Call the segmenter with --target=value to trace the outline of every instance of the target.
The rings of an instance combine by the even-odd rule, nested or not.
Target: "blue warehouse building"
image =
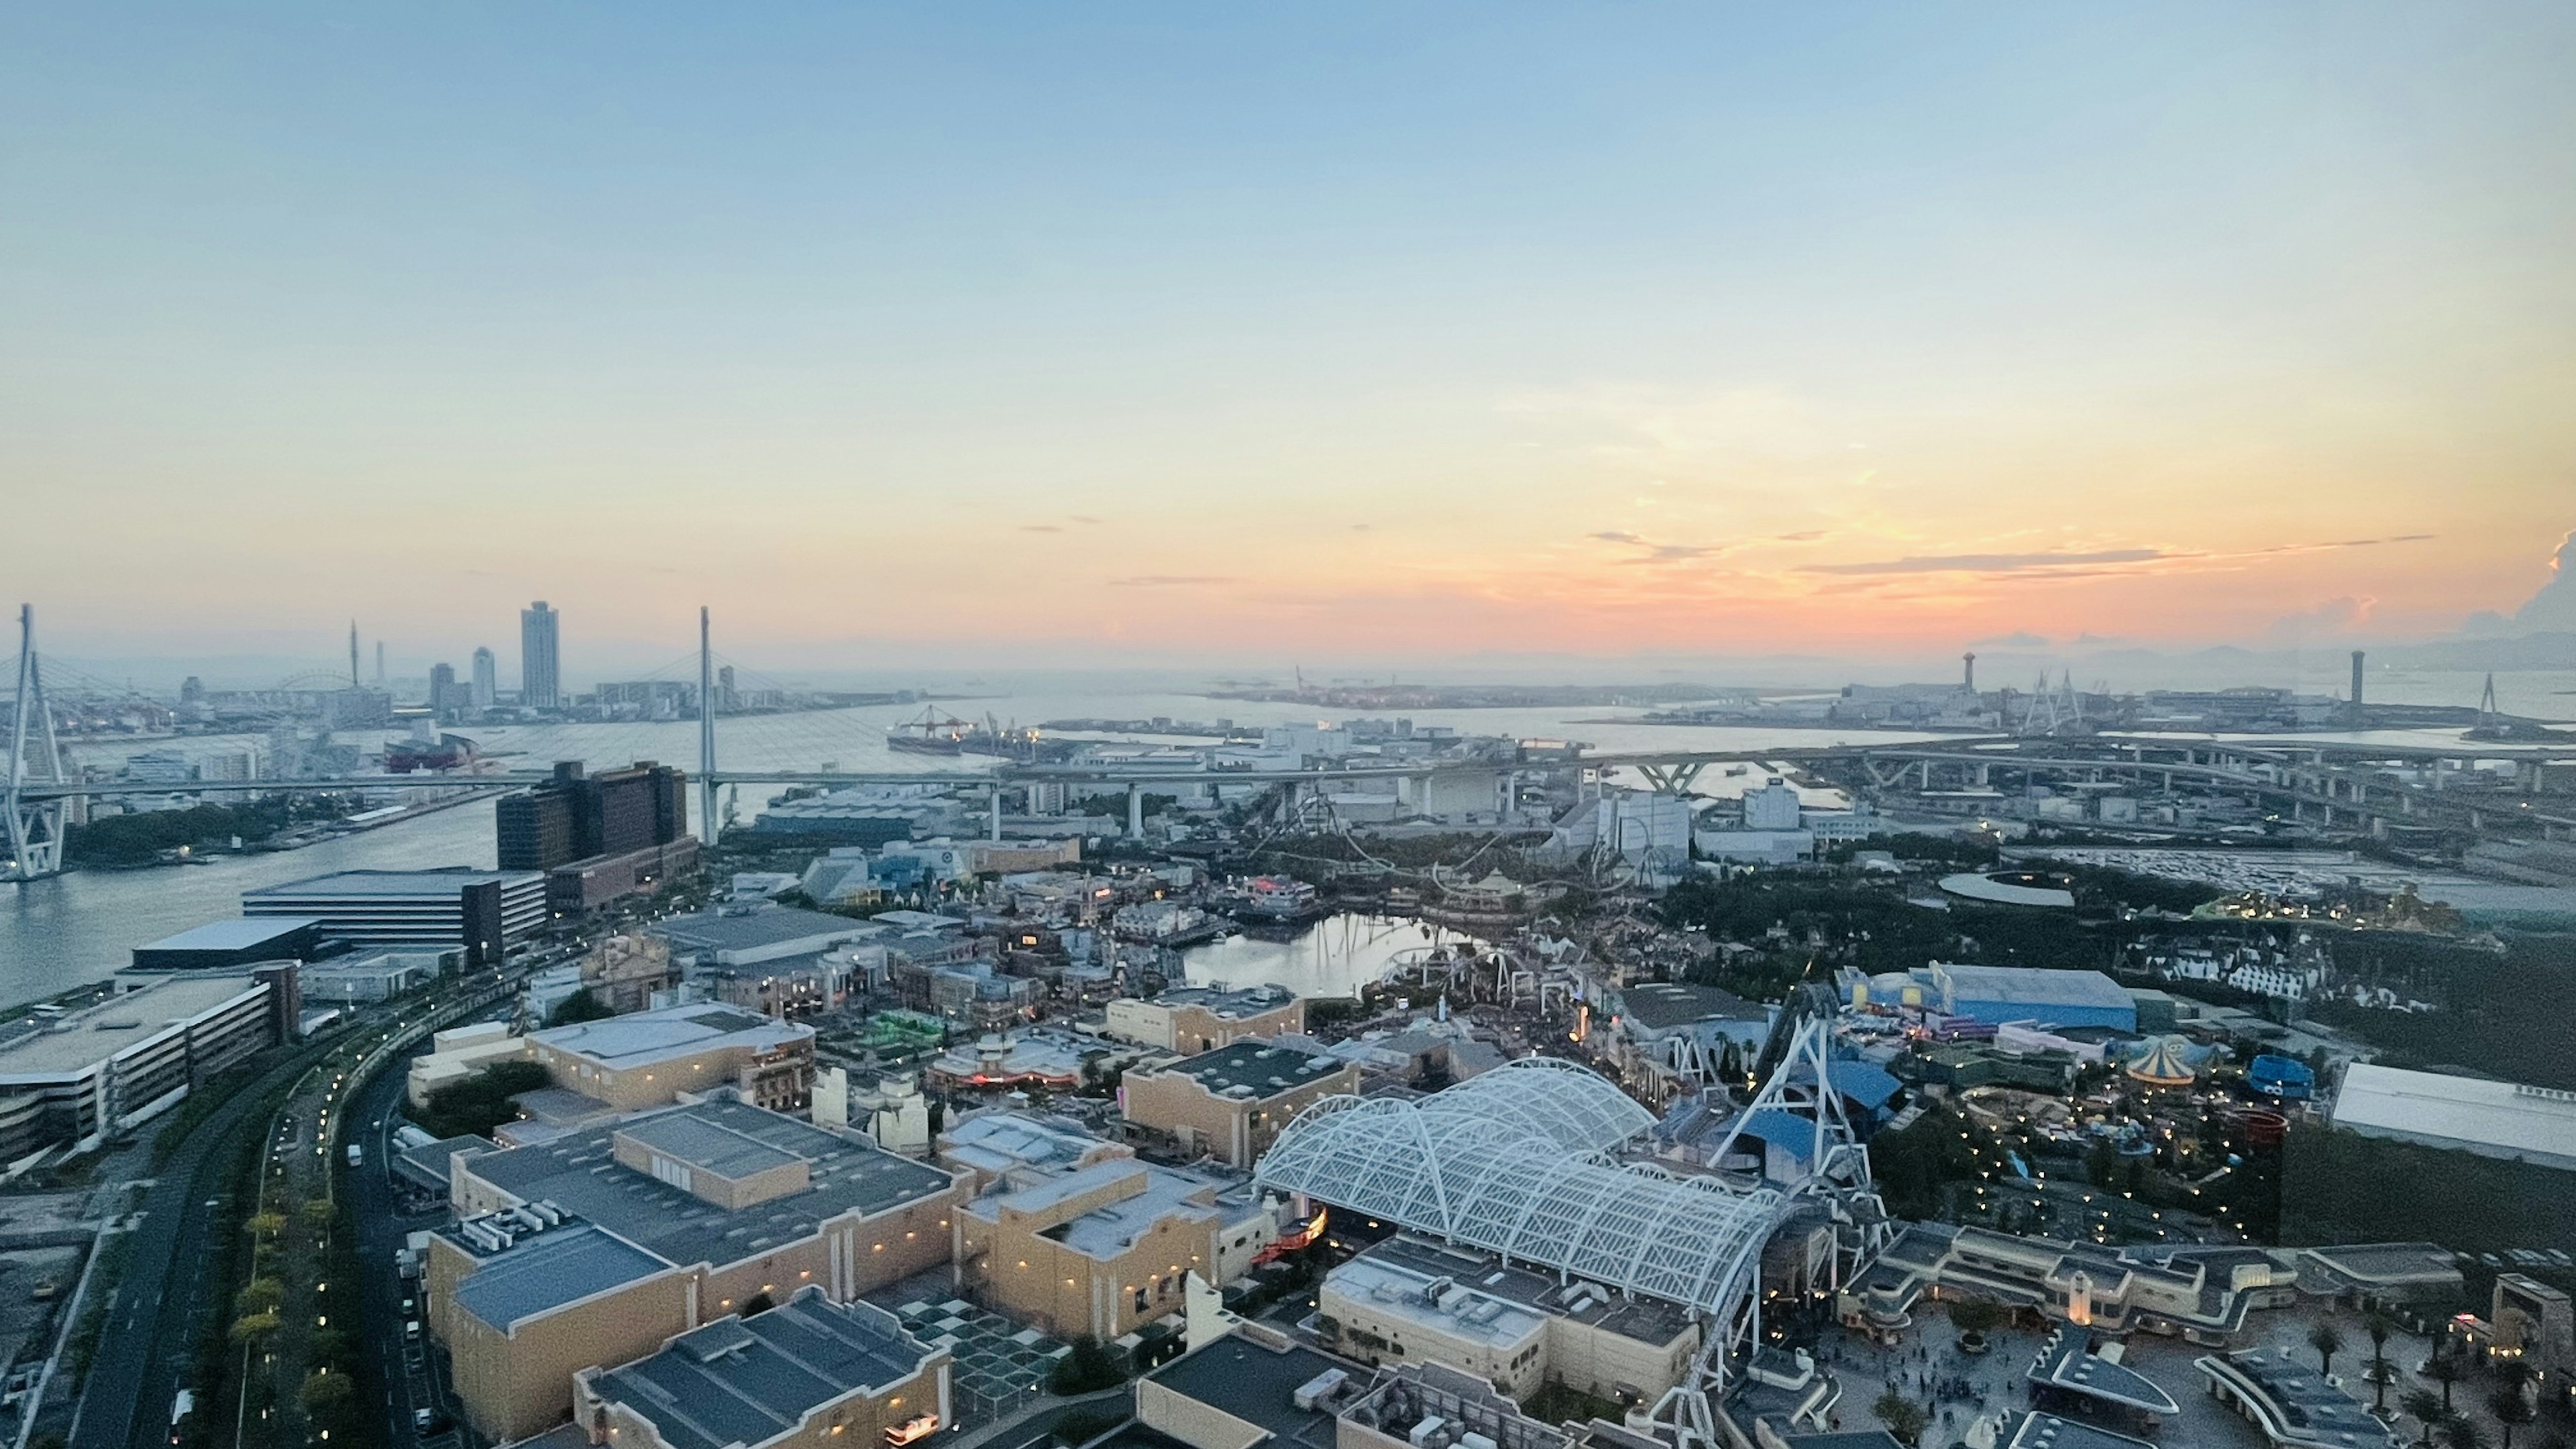
[[[2102,1026],[2133,1034],[2137,1029],[2137,1005],[2128,991],[2100,971],[1988,966],[1935,962],[1913,974],[1923,981],[1925,1009],[1996,1024],[2029,1020],[2056,1027]]]

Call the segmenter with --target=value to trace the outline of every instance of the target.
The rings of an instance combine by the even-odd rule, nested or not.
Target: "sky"
[[[563,610],[566,671],[578,680],[681,655],[706,603],[736,656],[786,666],[868,660],[1443,664],[1518,656],[1946,656],[1980,641],[2313,648],[2428,638],[2532,616],[2576,510],[2576,10],[2562,5],[1355,5],[460,5],[17,7],[0,18],[0,579],[72,654],[337,657],[353,616],[405,659],[516,652],[517,609],[538,597]]]

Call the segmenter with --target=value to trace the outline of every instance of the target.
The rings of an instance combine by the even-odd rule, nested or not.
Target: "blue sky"
[[[475,635],[540,593],[659,640],[705,600],[792,652],[916,639],[930,626],[1000,649],[1217,657],[1266,630],[1355,654],[1422,658],[1454,647],[1582,649],[1610,637],[1718,651],[1752,635],[1827,650],[2085,630],[2185,642],[2315,631],[2424,636],[2530,596],[2568,526],[2573,12],[2536,6],[1479,7],[845,7],[25,8],[0,23],[0,480],[47,536],[115,541],[102,555],[0,540],[0,566],[79,638],[328,639],[353,611],[403,636]],[[2025,559],[2011,567],[1873,571],[1921,558]]]

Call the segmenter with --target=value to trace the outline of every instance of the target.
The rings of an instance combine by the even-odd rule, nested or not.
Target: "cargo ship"
[[[997,756],[1027,763],[1037,762],[1040,752],[1040,733],[1037,729],[1005,726],[988,714],[984,723],[977,725],[927,707],[921,716],[888,730],[888,747],[899,753],[950,756],[965,754]]]
[[[926,707],[921,716],[898,725],[887,731],[887,748],[899,753],[946,756],[955,756],[964,752],[964,740],[973,728],[968,722]]]

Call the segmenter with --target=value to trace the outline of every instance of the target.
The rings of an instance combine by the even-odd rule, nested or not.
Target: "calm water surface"
[[[299,851],[218,860],[208,865],[112,873],[84,872],[23,886],[0,885],[0,1004],[14,1004],[102,978],[127,963],[130,948],[210,920],[238,916],[240,892],[343,869],[404,869],[495,864],[491,802],[479,801]],[[1537,709],[1407,711],[1418,726],[1448,725],[1463,733],[1587,741],[1603,752],[1676,747],[1712,750],[1761,750],[1907,738],[1893,733],[1742,727],[1680,727],[1624,722],[1645,711],[1599,705]],[[897,754],[885,748],[885,730],[920,712],[918,704],[728,719],[719,724],[719,760],[734,768],[930,771],[990,768],[991,760],[949,760]],[[1398,951],[1431,944],[1411,922],[1382,924],[1340,917],[1287,944],[1238,938],[1189,953],[1188,980],[1275,981],[1305,995],[1343,995],[1381,975]],[[1060,718],[1152,718],[1268,724],[1346,718],[1351,712],[1170,693],[1051,691],[941,705],[955,714],[1029,723]],[[598,768],[647,758],[694,768],[698,751],[695,722],[498,726],[468,729],[484,752],[519,770],[574,758]],[[2507,708],[2546,714],[2576,712],[2576,700],[2556,693],[2576,685],[2576,675],[2498,676]],[[2479,681],[2453,674],[2373,679],[2378,698],[2474,704]],[[75,758],[115,766],[129,753],[163,747],[206,755],[256,742],[245,737],[77,744]],[[1762,782],[1759,766],[1732,777],[1713,767],[1698,780],[1697,794],[1730,797]],[[729,802],[748,821],[773,791],[743,791]],[[1809,792],[1815,804],[1839,803],[1831,792]]]

